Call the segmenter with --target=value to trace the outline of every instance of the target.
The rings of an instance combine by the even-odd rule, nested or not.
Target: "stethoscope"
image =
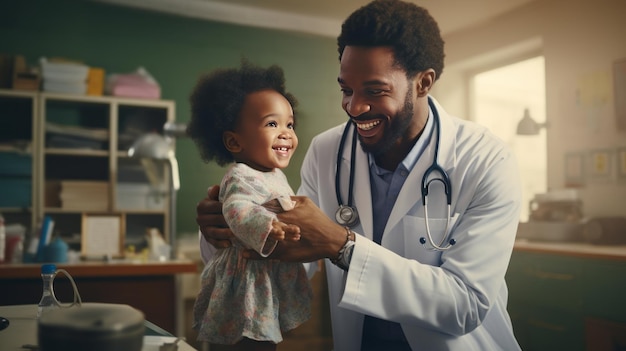
[[[456,243],[455,239],[449,238],[449,228],[451,217],[451,194],[452,190],[451,182],[447,173],[438,163],[438,154],[439,150],[441,129],[439,115],[435,105],[429,96],[428,103],[430,108],[433,112],[434,118],[434,126],[437,130],[437,136],[434,153],[433,162],[425,172],[422,178],[421,185],[422,201],[424,210],[426,237],[420,237],[420,243],[426,246],[427,240],[430,246],[429,250],[442,251],[447,250]],[[348,121],[345,127],[340,141],[338,153],[335,183],[335,187],[337,199],[339,206],[334,217],[339,225],[350,227],[354,227],[358,222],[359,218],[357,210],[352,204],[354,183],[355,155],[357,135],[356,126],[353,130],[352,143],[351,148],[349,186],[348,203],[344,204],[341,197],[340,188],[340,172],[345,143],[352,121]],[[443,238],[439,243],[435,243],[430,232],[427,203],[427,199],[430,183],[438,181],[443,184],[446,196],[447,208],[447,220]],[[430,137],[431,139],[435,128],[431,128]],[[428,179],[437,173],[441,176]],[[446,245],[443,244],[448,241]]]

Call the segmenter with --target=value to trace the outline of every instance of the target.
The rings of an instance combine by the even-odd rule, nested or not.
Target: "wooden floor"
[[[314,295],[311,308],[312,310],[312,316],[309,320],[299,327],[283,335],[284,341],[278,345],[277,351],[329,351],[333,349],[329,310],[328,293],[325,270],[322,270],[315,275],[311,281]],[[206,351],[211,351],[208,346],[196,341],[197,333],[191,328],[194,299],[187,299],[185,302],[186,333],[185,334],[186,340],[190,345],[199,350]]]

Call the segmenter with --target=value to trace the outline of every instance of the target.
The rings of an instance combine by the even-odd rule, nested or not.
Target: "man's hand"
[[[230,238],[232,238],[233,234],[225,221],[222,211],[222,204],[218,201],[219,191],[219,186],[216,185],[209,188],[207,196],[198,203],[196,209],[197,214],[196,221],[204,238],[212,245],[217,248],[225,248],[231,246]]]
[[[305,262],[310,262],[324,258],[336,258],[339,251],[346,241],[347,235],[346,229],[336,223],[330,219],[308,198],[303,196],[296,196],[291,198],[296,202],[294,209],[276,214],[279,220],[284,223],[296,225],[300,228],[300,241],[281,241],[272,253],[268,258],[284,261]],[[246,258],[255,259],[259,259],[262,257],[252,250],[247,250],[244,254]]]

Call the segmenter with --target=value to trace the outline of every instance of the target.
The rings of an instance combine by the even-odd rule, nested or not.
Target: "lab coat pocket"
[[[426,221],[424,217],[410,216],[405,216],[404,221],[404,231],[405,257],[415,259],[420,262],[432,265],[439,265],[441,255],[441,251],[433,250],[428,240],[426,226]],[[428,227],[433,241],[437,244],[441,243],[443,237],[446,230],[447,218],[429,218]],[[458,216],[457,214],[451,218],[446,234],[450,233]],[[442,245],[447,247],[450,235]],[[424,237],[426,244],[422,244],[419,240]]]

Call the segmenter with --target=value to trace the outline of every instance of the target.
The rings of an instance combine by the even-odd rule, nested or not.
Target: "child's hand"
[[[300,228],[296,225],[287,224],[282,222],[274,221],[272,223],[272,228],[269,234],[269,237],[275,240],[280,241],[286,240],[291,241],[296,241],[300,240]]]

